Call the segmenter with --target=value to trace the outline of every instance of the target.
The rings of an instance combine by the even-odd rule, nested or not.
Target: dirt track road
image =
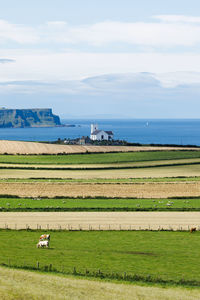
[[[200,227],[200,212],[52,212],[32,212],[25,212],[17,213],[13,212],[5,213],[0,212],[0,228],[5,228],[5,225],[13,229],[22,229],[28,226],[33,229],[39,228],[40,225],[42,229],[81,229],[85,230],[92,229],[116,230],[123,229],[153,229],[157,230],[162,228],[167,229],[171,228],[176,229],[187,229],[192,226]]]

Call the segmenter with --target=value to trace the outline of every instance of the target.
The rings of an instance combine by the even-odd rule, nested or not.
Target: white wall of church
[[[92,135],[90,136],[91,140],[95,141],[96,140],[100,141],[103,140],[109,140],[109,138],[108,134],[104,131],[101,131],[95,135]]]

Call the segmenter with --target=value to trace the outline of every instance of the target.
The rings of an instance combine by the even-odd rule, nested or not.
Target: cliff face
[[[57,116],[52,113],[52,109],[6,109],[2,108],[4,109],[0,109],[0,128],[10,128],[14,127],[14,128],[35,127],[51,127],[59,125],[61,125],[59,116]]]

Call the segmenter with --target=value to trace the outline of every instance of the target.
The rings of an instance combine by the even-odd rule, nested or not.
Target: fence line
[[[60,266],[60,268],[54,267],[53,263],[46,264],[42,264],[37,260],[34,265],[32,261],[31,265],[24,261],[20,264],[12,264],[12,260],[8,259],[7,263],[0,262],[0,266],[5,267],[13,268],[17,269],[42,271],[47,272],[52,272],[62,274],[75,275],[88,277],[105,278],[129,281],[131,282],[136,281],[141,281],[155,283],[170,284],[187,285],[196,286],[200,286],[200,282],[194,278],[189,280],[182,277],[178,279],[174,279],[170,278],[169,274],[166,273],[161,275],[156,273],[157,274],[144,273],[144,272],[140,274],[136,273],[132,270],[121,271],[111,270],[104,270],[95,268],[91,268],[86,267],[78,268],[74,266],[70,268],[67,268],[63,265]]]
[[[170,225],[166,224],[160,225],[150,225],[150,224],[146,226],[141,225],[129,224],[75,224],[67,224],[65,225],[57,224],[57,226],[52,226],[51,228],[50,224],[43,225],[39,224],[33,225],[28,224],[22,225],[15,224],[10,225],[6,223],[5,223],[4,227],[0,227],[0,229],[13,230],[52,230],[63,231],[61,230],[70,231],[141,231],[176,231],[190,231],[191,228],[196,228],[197,231],[200,231],[200,225],[187,225],[183,224],[175,225]]]

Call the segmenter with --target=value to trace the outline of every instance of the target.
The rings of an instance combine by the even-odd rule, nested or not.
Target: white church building
[[[111,140],[112,140],[114,135],[112,131],[108,131],[100,130],[98,129],[98,125],[96,124],[91,124],[91,132],[90,139],[94,141]]]

